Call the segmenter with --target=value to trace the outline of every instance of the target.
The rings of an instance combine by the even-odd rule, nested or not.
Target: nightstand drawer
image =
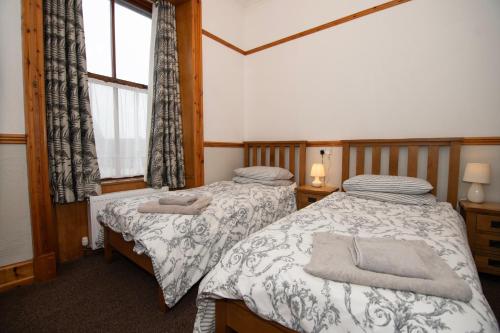
[[[500,234],[500,216],[496,215],[486,215],[478,214],[477,217],[477,222],[476,226],[479,231],[481,231],[496,232]]]
[[[319,195],[303,193],[300,193],[299,196],[300,207],[305,207],[322,199],[323,197],[324,199],[324,195]]]
[[[478,271],[487,273],[496,274],[500,274],[500,257],[493,257],[486,255],[475,255],[474,257]]]
[[[500,255],[500,235],[484,234],[478,233],[477,235],[476,233],[475,246],[483,250],[496,253],[498,252],[498,255]]]

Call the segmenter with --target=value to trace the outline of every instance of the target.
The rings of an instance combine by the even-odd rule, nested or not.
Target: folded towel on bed
[[[197,196],[193,195],[186,195],[172,194],[168,194],[168,195],[159,199],[159,204],[164,205],[176,205],[185,206],[193,204],[198,198]]]
[[[369,271],[358,268],[354,263],[350,252],[353,245],[353,237],[338,235],[327,232],[313,234],[313,244],[311,260],[303,269],[310,274],[325,279],[368,286],[413,292],[422,294],[447,298],[468,302],[472,297],[472,292],[468,284],[455,273],[430,247],[424,246],[418,241],[409,242],[407,246],[412,246],[426,264],[431,279],[410,278]]]
[[[401,240],[382,238],[365,238],[353,237],[353,246],[349,248],[351,253],[354,264],[361,269],[375,272],[395,275],[403,277],[408,277],[424,279],[430,279],[431,277],[425,264],[415,249],[415,246],[430,247],[423,241],[417,241]]]
[[[210,204],[212,200],[212,196],[200,196],[195,202],[190,205],[186,206],[176,205],[163,205],[156,201],[152,201],[141,204],[138,208],[138,213],[146,213],[169,214],[194,215],[198,215],[202,213],[205,208]]]

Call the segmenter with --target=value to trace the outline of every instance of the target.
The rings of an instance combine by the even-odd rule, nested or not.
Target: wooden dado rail
[[[27,136],[24,134],[4,134],[0,133],[0,144],[26,144],[27,142]]]
[[[480,146],[485,145],[500,145],[500,136],[498,137],[468,137],[462,138],[462,145],[476,145]],[[243,148],[244,146],[242,142],[231,142],[209,141],[204,141],[204,147],[209,148]],[[342,147],[342,140],[331,140],[329,141],[306,141],[306,147]]]

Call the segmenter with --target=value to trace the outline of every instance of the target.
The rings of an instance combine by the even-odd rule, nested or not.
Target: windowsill
[[[144,180],[144,176],[133,176],[135,177],[115,178],[108,178],[101,181],[102,194],[131,190],[147,188],[147,184]]]
[[[119,178],[105,178],[101,180],[101,185],[116,184],[126,183],[131,182],[144,181],[144,176],[140,175],[140,176],[125,177]]]

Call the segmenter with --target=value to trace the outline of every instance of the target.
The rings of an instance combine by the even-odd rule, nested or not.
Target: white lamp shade
[[[325,172],[323,164],[319,163],[314,163],[312,166],[311,172],[311,176],[314,177],[323,177],[325,176]]]
[[[466,166],[463,181],[467,182],[483,184],[489,184],[490,180],[490,165],[487,163],[468,163]]]

